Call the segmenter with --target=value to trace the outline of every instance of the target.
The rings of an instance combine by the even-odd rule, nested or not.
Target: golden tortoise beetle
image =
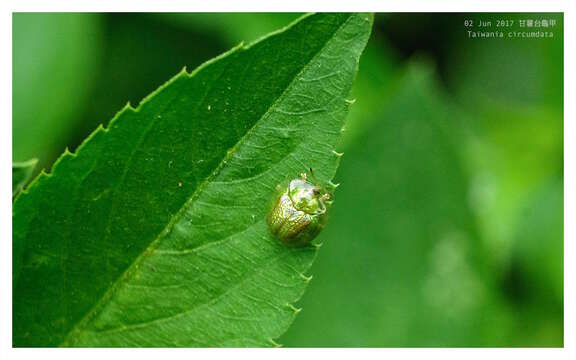
[[[273,199],[273,203],[267,219],[270,230],[274,236],[289,246],[304,246],[311,242],[319,233],[323,228],[325,223],[328,207],[332,204],[331,196],[323,187],[319,186],[311,168],[310,173],[314,183],[310,182],[307,177],[306,173],[301,173],[301,177],[279,185]]]

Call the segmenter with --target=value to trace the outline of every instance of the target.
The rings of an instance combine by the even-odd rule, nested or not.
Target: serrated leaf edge
[[[78,333],[85,323],[91,320],[124,282],[132,276],[134,272],[138,270],[139,264],[153,252],[158,242],[166,236],[177,220],[181,218],[183,212],[202,192],[208,182],[218,174],[238,147],[242,145],[248,136],[261,122],[284,97],[287,92],[299,78],[300,74],[306,71],[310,65],[332,40],[337,33],[348,24],[353,14],[352,14],[334,31],[334,35],[326,42],[303,68],[298,72],[280,95],[260,118],[236,143],[228,152],[212,173],[203,181],[166,226],[150,243],[147,247],[119,277],[100,299],[70,331],[59,346],[67,346],[74,343],[74,335]],[[306,14],[285,27],[270,33],[247,45],[242,43],[202,64],[189,73],[185,67],[177,74],[141,100],[135,109],[129,102],[110,120],[107,127],[101,124],[79,145],[75,152],[71,152],[67,147],[63,153],[54,163],[50,172],[43,170],[14,198],[14,203],[38,186],[43,179],[52,177],[57,171],[61,162],[77,157],[89,141],[100,133],[106,133],[113,124],[126,112],[138,113],[146,103],[150,101],[153,97],[182,76],[192,77],[205,68],[217,61],[239,51],[247,50],[256,44],[287,30],[307,17],[314,14]],[[293,306],[301,297],[313,276],[307,276],[303,273],[298,273],[306,285],[296,300],[287,304],[293,311],[292,323],[300,310]],[[342,156],[333,149],[332,152],[338,155],[336,159],[336,167],[338,167]],[[315,259],[320,245],[313,245]],[[270,338],[269,342],[274,346],[282,346]],[[291,322],[286,326],[287,330]],[[357,60],[356,71],[358,66]]]

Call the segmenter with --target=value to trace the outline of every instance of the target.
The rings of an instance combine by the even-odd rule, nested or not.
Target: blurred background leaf
[[[303,13],[161,13],[159,14],[152,14],[149,16],[159,19],[172,26],[178,26],[192,31],[217,34],[224,41],[231,46],[243,41],[248,43],[258,39],[268,33],[283,28],[300,17]]]
[[[23,161],[34,157],[40,159],[39,167],[48,166],[70,142],[71,129],[82,120],[79,117],[94,83],[94,69],[100,55],[101,33],[100,14],[34,14],[14,13],[13,18],[13,161]]]
[[[22,162],[12,162],[12,196],[14,197],[27,183],[30,179],[32,175],[34,169],[37,163],[37,159],[32,159]]]
[[[345,155],[339,174],[342,185],[338,192],[330,225],[322,236],[325,243],[313,268],[315,279],[302,303],[304,310],[284,340],[288,345],[299,346],[443,346],[482,345],[482,321],[491,299],[483,281],[482,252],[472,213],[466,201],[467,179],[456,148],[458,119],[453,118],[440,96],[429,65],[418,62],[408,65],[386,106],[371,115],[379,118],[358,140]]]
[[[341,181],[329,226],[319,239],[325,243],[311,272],[315,275],[302,302],[303,311],[280,343],[290,346],[559,346],[563,345],[563,23],[562,14],[442,14],[397,13],[377,15],[372,37],[362,59],[352,95],[357,101],[351,109],[341,146],[345,153],[337,178]],[[68,14],[64,17],[84,19],[83,26],[66,26],[62,15],[15,14],[14,19],[14,160],[40,157],[40,167],[48,167],[65,146],[76,147],[98,124],[107,122],[128,100],[135,103],[185,66],[190,69],[242,41],[249,42],[296,19],[299,14],[268,13],[166,14]],[[553,39],[468,39],[463,22],[469,18],[495,22],[500,19],[519,21],[529,19],[555,20]],[[66,37],[86,39],[60,53],[83,59],[82,64],[43,76],[63,76],[63,70],[80,72],[67,91],[56,91],[62,80],[45,81],[55,99],[39,99],[36,92],[40,83],[27,80],[29,73],[44,73],[42,63],[50,61],[52,51],[39,51],[50,35],[54,46],[64,46]],[[63,114],[43,119],[53,133],[25,122],[42,114],[36,121],[53,111]],[[58,105],[44,113],[32,105],[41,100]],[[27,55],[18,59],[18,48],[29,49]],[[59,65],[72,60],[59,55]],[[23,31],[17,32],[18,24],[28,24]],[[38,152],[40,142],[51,144]]]

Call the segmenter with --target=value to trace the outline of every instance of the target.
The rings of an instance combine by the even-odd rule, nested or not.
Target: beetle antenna
[[[318,180],[315,175],[312,168],[310,167],[309,166],[309,171],[312,178],[315,182],[316,183],[318,184],[319,183]]]
[[[315,183],[322,191],[327,192],[329,192],[328,191],[324,185],[317,185],[320,184],[320,183],[316,177],[314,173],[312,168],[310,167],[309,166],[309,171],[311,175],[311,176]]]

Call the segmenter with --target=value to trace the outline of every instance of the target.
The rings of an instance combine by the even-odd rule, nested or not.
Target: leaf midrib
[[[348,23],[353,16],[348,14],[348,18],[333,32],[333,34],[325,43],[303,67],[294,77],[278,97],[272,103],[267,110],[243,136],[239,138],[235,145],[230,148],[220,162],[210,174],[204,180],[190,196],[189,200],[185,202],[178,212],[171,219],[163,230],[152,240],[148,246],[117,279],[94,305],[87,311],[85,316],[70,330],[59,346],[69,346],[74,343],[74,335],[80,333],[85,324],[105,305],[121,285],[131,277],[133,272],[137,269],[137,264],[142,263],[147,257],[151,255],[158,244],[169,232],[170,230],[182,216],[185,210],[196,200],[213,178],[217,176],[228,161],[240,146],[244,143],[246,138],[262,123],[262,120],[268,117],[273,109],[280,103],[302,74],[308,70],[311,65],[333,40],[336,36]],[[247,50],[255,43],[245,47],[239,46],[201,65],[193,71],[185,76],[193,77],[199,71],[213,62],[238,50]],[[135,111],[138,111],[147,101],[150,96],[143,100]],[[278,33],[283,31],[297,23],[296,22],[279,31]],[[160,87],[154,94],[161,90],[162,88],[172,81],[171,79],[168,83]],[[259,40],[260,41],[277,34],[273,33],[268,36]],[[247,279],[245,277],[238,281],[242,283]]]

